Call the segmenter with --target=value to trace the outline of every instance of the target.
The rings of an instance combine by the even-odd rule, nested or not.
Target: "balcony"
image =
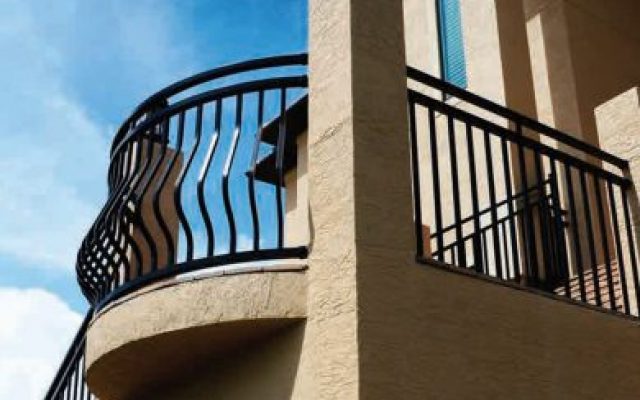
[[[237,347],[305,317],[305,280],[285,273],[302,270],[310,241],[307,204],[306,153],[308,100],[306,90],[305,54],[252,61],[210,71],[170,86],[143,103],[118,131],[112,147],[108,201],[81,246],[77,264],[79,284],[93,307],[46,398],[89,398],[85,380],[99,397],[102,392],[125,398],[148,392],[155,383],[167,381],[200,365],[202,359],[177,356],[173,349],[192,345],[202,357],[221,357],[225,350]],[[417,262],[615,316],[638,317],[639,299],[635,232],[630,215],[628,162],[593,146],[408,66],[408,113],[413,194]],[[235,293],[249,293],[243,298],[231,296],[220,276],[235,276]],[[157,366],[170,356],[174,361],[172,370]],[[248,298],[255,298],[270,306],[258,309]],[[285,302],[268,303],[274,290]],[[206,335],[184,331],[197,325]],[[195,285],[175,291],[181,283],[194,281]],[[246,275],[257,272],[277,272],[278,279],[265,274]],[[98,343],[89,351],[84,352],[88,342]]]
[[[418,258],[420,262],[441,265],[445,268],[517,287],[609,313],[637,317],[640,297],[635,228],[631,216],[631,182],[628,162],[601,149],[410,67],[407,71],[410,88],[408,92],[411,136]]]
[[[175,371],[158,372],[167,376],[142,376],[143,365],[130,360],[162,363],[162,357],[180,357],[162,351],[172,348],[170,332],[183,331],[196,325],[220,340],[220,345],[199,354],[213,356],[239,343],[244,343],[304,317],[305,282],[303,277],[309,234],[304,177],[291,167],[304,157],[305,148],[297,145],[301,106],[306,106],[306,54],[299,54],[252,60],[207,71],[171,85],[146,99],[120,127],[113,141],[108,172],[108,199],[79,247],[76,269],[79,286],[92,307],[46,398],[89,398],[90,394],[84,383],[87,379],[98,397],[133,396],[147,383],[176,376]],[[144,320],[161,308],[167,319],[160,329],[151,321],[140,329],[119,325],[119,314]],[[211,293],[209,303],[193,306],[194,291]],[[193,347],[203,340],[210,344],[211,336],[185,334]],[[181,361],[186,370],[199,361],[187,357]],[[104,376],[119,376],[119,381],[104,381]],[[157,338],[164,337],[162,347],[152,345]],[[145,357],[134,356],[140,351],[147,352]],[[229,279],[206,279],[223,275]]]

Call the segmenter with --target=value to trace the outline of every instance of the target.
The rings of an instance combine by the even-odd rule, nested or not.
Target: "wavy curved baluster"
[[[103,282],[101,296],[113,289],[112,285],[119,277],[117,263],[121,260],[124,265],[125,269],[130,269],[130,264],[126,252],[126,237],[124,233],[127,229],[122,223],[122,208],[124,201],[125,193],[129,190],[130,180],[133,176],[132,163],[134,155],[134,143],[130,142],[123,154],[123,165],[119,175],[119,188],[116,200],[106,216],[107,224],[106,229],[103,229],[104,237],[99,240],[97,245],[103,247],[102,256],[97,262],[102,264]],[[104,243],[109,243],[106,250],[102,244]],[[109,256],[118,256],[117,260]]]
[[[158,263],[158,250],[156,241],[150,231],[142,214],[145,207],[145,198],[149,185],[153,180],[158,168],[164,157],[164,149],[161,149],[156,157],[156,147],[154,141],[154,137],[160,136],[163,142],[162,134],[166,129],[166,121],[162,120],[150,132],[150,136],[147,140],[147,149],[145,157],[145,168],[141,176],[146,178],[137,189],[139,192],[135,197],[133,208],[135,213],[134,221],[142,236],[149,249],[149,268],[154,269]],[[142,275],[145,266],[144,261],[137,265],[137,270],[138,276]],[[141,152],[141,158],[144,153]]]
[[[242,72],[307,64],[305,55],[295,55],[252,61],[206,72],[173,85],[153,96],[134,111],[119,130],[112,146],[110,163],[107,173],[108,197],[84,239],[77,255],[76,270],[83,293],[98,310],[109,302],[150,282],[176,274],[164,266],[175,265],[180,257],[180,268],[189,271],[208,265],[218,265],[264,258],[305,257],[304,248],[284,248],[284,168],[289,166],[285,119],[274,123],[272,140],[279,155],[277,162],[275,153],[268,159],[259,160],[263,133],[267,91],[277,91],[281,94],[280,115],[286,113],[286,89],[307,87],[305,74],[274,76],[270,73],[261,79],[250,78],[236,83],[215,85],[195,94],[185,93],[201,83]],[[273,214],[264,222],[260,220],[257,180],[273,183],[276,177],[275,164],[279,167],[277,201],[278,227]],[[254,137],[246,138],[257,142],[249,144],[242,138],[244,102],[247,94],[258,94],[258,131]],[[193,206],[198,207],[206,229],[207,256],[196,260],[196,231],[190,220]],[[214,173],[219,177],[224,211],[218,214],[207,201],[207,182]],[[235,98],[235,125],[229,137],[222,137],[224,102]],[[253,250],[238,251],[240,223],[253,223]],[[278,230],[278,246],[270,245],[268,249],[260,249],[261,224],[268,223]],[[224,230],[224,223],[229,227],[229,247],[220,251],[215,247],[217,228]],[[211,103],[216,113],[210,138],[204,134],[204,114]],[[185,139],[185,123],[192,111],[197,119],[193,138]],[[250,162],[249,171],[242,170],[248,178],[247,191],[237,168],[246,160]],[[200,162],[198,175],[192,187],[189,176]],[[178,131],[175,137],[169,128],[174,117],[177,121]],[[186,239],[185,248],[178,247],[182,227]],[[222,141],[225,147],[224,153],[215,158]],[[169,103],[178,93],[187,95]],[[207,140],[207,150],[201,148]],[[188,145],[193,147],[181,153]]]
[[[282,195],[282,191],[284,187],[284,170],[283,166],[285,153],[286,135],[286,88],[280,88],[280,113],[278,134],[278,138],[276,148],[276,173],[277,177],[276,192],[276,202],[277,224],[278,234],[277,241],[277,245],[279,249],[283,248],[284,242],[284,221]]]
[[[237,235],[235,221],[231,204],[229,190],[229,174],[235,158],[241,127],[242,104],[243,100],[242,94],[236,95],[235,125],[230,148],[225,163],[223,171],[223,198],[226,216],[229,229],[229,253],[232,254],[236,253],[237,248]]]
[[[128,181],[126,185],[129,189],[122,203],[118,212],[122,219],[121,223],[124,228],[124,234],[128,242],[131,246],[135,261],[135,265],[139,267],[143,262],[143,258],[142,253],[136,241],[130,232],[130,228],[139,221],[135,215],[131,215],[131,211],[129,206],[132,196],[134,196],[137,188],[144,175],[144,169],[141,170],[143,153],[143,138],[141,134],[136,140],[135,151],[131,151],[135,156],[135,165],[133,169],[134,172],[132,178]],[[124,268],[125,272],[125,282],[130,279],[131,268]],[[134,207],[133,212],[136,213],[139,208],[137,204]],[[137,203],[135,199],[133,201]]]
[[[154,214],[161,228],[167,247],[167,265],[173,265],[175,262],[175,253],[176,245],[173,240],[173,237],[165,219],[160,209],[160,196],[175,165],[181,152],[185,120],[185,113],[184,111],[179,114],[178,123],[177,144],[170,162],[166,167],[161,176],[160,179],[155,188],[153,198],[153,206]]]
[[[173,168],[175,161],[173,161],[178,155],[174,154],[171,161],[167,165],[159,176],[153,191],[152,201],[153,215],[160,228],[164,237],[164,243],[168,248],[166,263],[167,265],[171,265],[175,262],[174,251],[175,245],[173,242],[173,238],[160,208],[160,203],[164,200],[160,198],[162,195],[166,181]],[[164,160],[168,153],[170,124],[168,119],[164,121],[161,137],[162,147],[161,145],[162,160]]]
[[[202,130],[202,122],[203,106],[199,105],[196,112],[195,141],[188,156],[187,160],[180,172],[174,191],[174,197],[176,204],[176,208],[179,220],[183,227],[185,233],[186,247],[186,260],[190,262],[193,258],[193,238],[190,226],[183,210],[181,198],[183,184],[186,176],[192,164],[195,155],[199,146]]]
[[[259,219],[257,209],[257,205],[255,189],[255,181],[256,167],[258,160],[260,147],[262,142],[264,110],[264,91],[259,91],[258,96],[257,125],[257,129],[251,161],[250,169],[248,172],[248,184],[250,204],[251,214],[253,226],[253,251],[259,250],[260,244],[259,245],[260,230]]]
[[[200,212],[206,228],[207,236],[207,256],[210,257],[214,255],[215,237],[214,230],[204,197],[204,187],[210,168],[213,157],[217,148],[220,132],[222,113],[222,99],[215,102],[214,131],[198,178],[197,187],[197,195]]]
[[[113,208],[117,203],[118,196],[124,189],[124,182],[125,160],[126,152],[120,152],[116,161],[116,174],[114,181],[116,188],[108,203],[103,210],[102,214],[92,229],[87,242],[84,248],[89,247],[92,251],[85,254],[85,263],[93,266],[94,270],[92,274],[94,278],[95,296],[99,296],[106,290],[105,286],[105,273],[102,267],[104,255],[109,255],[110,250],[117,251],[114,247],[115,238],[110,235],[112,233],[110,229],[111,215]],[[102,280],[98,281],[98,276],[102,276]]]

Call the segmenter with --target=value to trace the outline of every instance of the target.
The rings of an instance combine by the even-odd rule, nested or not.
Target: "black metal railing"
[[[477,232],[472,225],[476,223],[476,216],[469,216],[461,220],[462,230],[471,232],[462,237],[461,242],[457,241],[455,235],[450,235],[450,240],[445,242],[442,248],[431,253],[432,257],[437,258],[448,264],[454,265],[458,262],[456,253],[458,248],[472,248],[476,253],[469,268],[485,274],[490,274],[490,259],[497,253],[504,266],[506,280],[516,279],[509,273],[514,269],[510,264],[512,260],[509,254],[509,227],[525,215],[525,207],[521,206],[514,211],[509,211],[509,202],[521,203],[525,194],[521,192],[511,198],[496,202],[495,208],[489,207],[479,211],[477,219],[481,222]],[[564,267],[567,262],[565,245],[563,237],[567,225],[565,221],[566,211],[562,209],[558,195],[553,191],[554,183],[549,179],[543,183],[543,192],[539,194],[537,186],[528,188],[529,208],[534,212],[541,213],[542,220],[550,222],[549,234],[542,238],[544,247],[550,250],[549,254],[550,268],[547,268],[547,276],[546,283],[549,289],[554,289],[561,280],[569,279],[564,274]],[[431,235],[429,240],[437,240],[440,235],[444,236],[449,232],[454,232],[458,225],[454,223]],[[491,240],[495,233],[498,239],[494,244]],[[500,216],[494,221],[492,217],[493,212]]]
[[[306,242],[295,241],[287,232],[286,204],[287,186],[285,181],[289,159],[296,157],[296,139],[287,125],[288,109],[307,93],[306,53],[254,60],[223,67],[199,74],[163,89],[142,103],[118,130],[112,146],[108,176],[109,198],[82,243],[77,259],[77,275],[82,291],[97,310],[108,302],[146,284],[177,274],[202,268],[249,261],[306,257]],[[276,133],[270,142],[261,136],[266,126]],[[269,174],[274,179],[262,179],[256,170],[270,168]],[[260,166],[270,155],[275,161],[267,166]]]
[[[407,67],[409,87],[408,92],[417,246],[418,258],[435,260],[496,278],[543,290],[583,303],[637,316],[640,297],[636,251],[636,233],[632,224],[629,197],[628,162],[548,126],[413,68]]]
[[[95,398],[88,389],[85,378],[85,348],[86,332],[94,311],[89,310],[74,339],[44,398],[46,400],[91,400]]]

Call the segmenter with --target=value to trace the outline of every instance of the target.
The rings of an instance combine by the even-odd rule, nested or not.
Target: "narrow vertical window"
[[[462,88],[466,88],[467,84],[467,80],[462,30],[459,0],[436,0],[437,4],[440,41],[440,52],[442,76],[446,81]]]

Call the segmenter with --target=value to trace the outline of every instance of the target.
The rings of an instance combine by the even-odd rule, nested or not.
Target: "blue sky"
[[[141,0],[0,0],[0,172],[0,299],[16,303],[15,311],[0,311],[0,398],[32,398],[24,394],[20,397],[12,391],[18,383],[30,385],[37,394],[64,348],[87,306],[75,282],[74,265],[75,253],[82,237],[105,199],[108,148],[116,127],[142,99],[164,86],[189,75],[223,64],[261,56],[307,51],[307,6],[305,0],[187,0],[163,1]],[[27,351],[28,343],[38,339],[45,345],[52,335],[59,338],[46,349]],[[48,330],[53,325],[61,327],[41,338],[24,337],[24,330]],[[52,314],[69,324],[50,323]]]

